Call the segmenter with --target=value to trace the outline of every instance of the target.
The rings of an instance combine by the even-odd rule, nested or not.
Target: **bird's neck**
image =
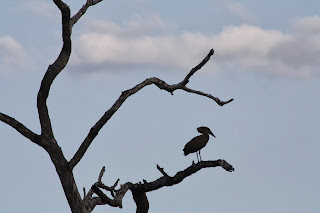
[[[209,134],[205,133],[201,133],[204,134],[202,135],[209,139]]]

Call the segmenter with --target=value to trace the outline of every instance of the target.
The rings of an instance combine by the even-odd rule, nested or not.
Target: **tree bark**
[[[65,166],[61,167],[56,167],[57,172],[59,176],[63,189],[72,213],[86,213],[86,211],[83,200],[82,200],[77,187],[75,181],[73,174],[71,170],[69,170],[68,166]]]
[[[97,205],[103,205],[107,204],[111,206],[116,207],[122,208],[122,200],[127,191],[131,190],[137,208],[136,211],[138,213],[147,213],[149,208],[149,204],[146,193],[148,192],[157,190],[165,186],[172,186],[178,184],[183,181],[186,177],[190,176],[195,173],[204,168],[216,167],[220,167],[224,169],[229,172],[233,172],[234,170],[233,166],[224,160],[220,159],[215,161],[202,161],[196,164],[193,161],[192,165],[185,169],[176,173],[177,174],[173,176],[169,176],[164,170],[164,169],[157,165],[157,169],[160,171],[163,176],[154,181],[150,182],[143,180],[143,182],[135,183],[128,182],[120,186],[120,189],[114,189],[119,180],[111,187],[106,187],[101,181],[102,176],[104,172],[104,167],[101,171],[99,177],[98,182],[92,185],[91,189],[86,196],[89,204],[92,209]],[[98,188],[107,188],[107,192],[111,190],[111,192],[113,199],[110,198]],[[92,199],[92,194],[93,192],[97,194],[100,198],[94,197]]]
[[[134,190],[132,192],[133,198],[136,204],[136,213],[148,213],[149,207],[149,203],[146,194],[146,192]]]
[[[59,177],[60,181],[66,197],[72,213],[86,213],[85,206],[83,201],[79,193],[79,191],[76,184],[72,169],[70,169],[69,164],[69,163],[65,158],[61,149],[58,145],[54,139],[50,140],[52,141],[46,141],[44,146],[45,150],[49,153],[50,158],[54,165],[57,173]]]

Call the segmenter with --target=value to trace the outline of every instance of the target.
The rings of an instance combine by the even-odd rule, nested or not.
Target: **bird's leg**
[[[198,164],[199,162],[198,152],[198,150],[196,153]]]
[[[200,152],[202,151],[200,149],[199,152],[200,161],[202,161]]]

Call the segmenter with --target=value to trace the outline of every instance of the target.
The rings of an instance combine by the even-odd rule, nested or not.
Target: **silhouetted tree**
[[[169,176],[163,169],[157,165],[157,168],[163,176],[152,182],[143,181],[138,183],[127,182],[118,187],[119,178],[113,186],[105,186],[101,180],[105,170],[102,168],[97,182],[92,184],[91,188],[87,193],[84,188],[84,195],[82,199],[73,175],[73,170],[82,158],[93,141],[101,129],[117,111],[128,98],[138,92],[144,87],[152,84],[156,85],[159,89],[164,90],[172,94],[176,90],[182,90],[209,98],[215,101],[220,107],[234,100],[222,101],[218,98],[204,92],[191,89],[186,86],[193,74],[203,67],[214,53],[211,49],[207,56],[195,67],[190,71],[182,81],[176,84],[169,85],[164,81],[155,77],[149,78],[130,89],[123,91],[111,108],[106,111],[90,130],[78,149],[70,160],[66,159],[60,146],[54,135],[48,111],[47,102],[51,85],[55,79],[65,67],[69,60],[71,53],[71,40],[72,28],[85,13],[89,7],[101,2],[103,0],[88,0],[75,15],[71,17],[69,6],[60,0],[52,0],[61,11],[62,21],[62,34],[63,46],[59,55],[53,64],[49,66],[42,80],[41,84],[37,97],[37,107],[41,129],[41,133],[37,134],[15,119],[5,114],[0,113],[0,120],[13,128],[25,137],[45,150],[49,155],[59,177],[70,208],[73,213],[87,213],[92,212],[96,205],[109,205],[115,207],[122,207],[122,199],[129,189],[132,192],[133,198],[137,206],[136,212],[143,213],[148,212],[149,205],[146,193],[152,191],[159,189],[164,186],[171,186],[179,183],[185,178],[195,173],[203,168],[219,166],[230,172],[234,170],[233,167],[224,160],[208,161],[202,161],[189,167],[173,176]],[[105,190],[110,192],[111,196],[108,197],[101,189]]]

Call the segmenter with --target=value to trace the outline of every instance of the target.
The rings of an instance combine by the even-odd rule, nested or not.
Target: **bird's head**
[[[205,134],[209,134],[213,136],[214,138],[215,136],[208,127],[202,126],[200,127],[198,127],[197,130],[199,133]]]

